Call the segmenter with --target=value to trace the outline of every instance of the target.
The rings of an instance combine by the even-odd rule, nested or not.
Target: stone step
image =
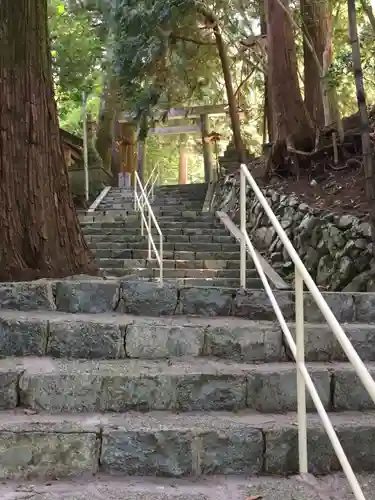
[[[126,224],[116,224],[114,227],[110,226],[102,226],[101,223],[92,223],[82,228],[85,235],[94,234],[124,234],[128,228],[138,228],[140,231],[141,224],[139,219],[133,221],[129,220]],[[188,227],[194,229],[204,229],[212,232],[219,228],[224,227],[218,222],[210,221],[200,222],[202,221],[190,222],[178,221],[169,223],[163,220],[158,221],[158,222],[162,232],[166,229],[183,229]],[[152,230],[156,233],[156,229]]]
[[[164,206],[157,208],[159,207],[152,206],[154,214],[158,217],[169,216],[174,216],[191,217],[198,218],[205,215],[208,215],[208,213],[204,213],[200,210],[183,210],[180,204],[178,207],[168,207]]]
[[[91,214],[86,220],[81,221],[82,226],[92,225],[96,226],[102,225],[102,227],[112,227],[122,223],[124,225],[141,219],[140,213],[132,213],[128,214],[124,213],[116,220],[108,220],[108,216],[104,215],[101,220],[100,213],[91,218]],[[156,213],[157,223],[189,222],[187,223],[196,222],[212,222],[222,226],[221,222],[211,214],[202,214],[194,216],[190,216],[178,214],[174,216],[170,215],[165,215],[161,216]]]
[[[163,278],[163,282],[173,284],[180,288],[185,286],[190,287],[214,287],[236,289],[240,288],[240,278],[213,278],[209,277],[205,278],[191,277],[176,277],[168,276]],[[131,277],[152,282],[160,282],[160,270],[155,270],[154,276],[150,276],[149,270],[137,270],[133,272],[130,270],[122,268],[110,267],[104,267],[99,259],[98,265],[103,276],[110,278],[126,278]],[[250,278],[252,277],[246,279],[246,289],[260,290],[264,288],[262,281],[258,278]]]
[[[33,478],[52,479],[85,474],[91,477],[90,484],[94,484],[98,480],[91,476],[97,473],[108,473],[118,476],[160,476],[177,478],[187,476],[246,474],[250,486],[250,475],[287,475],[298,473],[297,419],[295,414],[265,416],[246,411],[235,413],[174,414],[169,412],[147,414],[132,412],[118,415],[94,414],[88,416],[69,414],[50,415],[45,413],[31,415],[20,412],[0,412],[0,444],[2,451],[0,479],[28,479]],[[375,467],[375,416],[373,412],[344,413],[329,415],[355,472],[373,471]],[[308,415],[308,447],[309,469],[313,474],[324,475],[340,470],[339,462],[317,415]],[[296,496],[282,497],[288,500],[310,500],[321,497],[322,490],[317,494],[309,483],[310,497],[300,496],[302,482]],[[62,496],[60,482],[52,482],[52,488],[58,488],[56,498],[70,500],[87,498],[75,495],[80,491],[76,482],[73,496]],[[279,500],[281,491],[277,488],[277,496],[265,496],[266,490],[261,491],[263,498]],[[186,498],[200,500],[215,497],[195,496],[191,490]],[[162,487],[156,500],[166,500],[165,491]],[[144,489],[140,496],[128,497],[132,500],[155,497],[144,495]],[[241,500],[246,496],[232,497],[226,492],[221,498],[233,498]],[[101,498],[111,499],[105,489]],[[242,494],[255,492],[249,486]],[[173,496],[173,500],[181,500],[186,497]],[[30,498],[30,482],[26,493]],[[91,487],[89,497],[94,499]],[[367,498],[372,498],[372,490]],[[18,493],[21,488],[17,482]]]
[[[180,205],[178,207],[174,207],[170,208],[164,206],[158,207],[153,207],[154,214],[158,217],[167,217],[172,218],[178,216],[188,217],[193,218],[215,218],[214,214],[210,212],[203,212],[203,213],[199,210],[194,209],[190,210]],[[126,209],[122,210],[118,209],[101,209],[94,212],[86,213],[86,217],[98,217],[102,215],[112,215],[122,217],[127,216],[140,215],[140,211],[136,210],[131,206]]]
[[[213,279],[219,278],[228,279],[239,281],[239,269],[230,269],[190,268],[188,267],[172,268],[168,268],[163,269],[163,278],[190,278]],[[129,267],[119,265],[123,263],[120,259],[99,259],[98,263],[100,267],[109,270],[115,269],[122,270],[123,273],[132,274],[142,277],[154,278],[159,276],[160,272],[159,267],[149,267],[151,266],[129,268]],[[247,269],[246,275],[248,279],[259,278],[257,271],[254,269]],[[247,284],[252,283],[249,280]]]
[[[163,265],[164,269],[201,269],[234,270],[235,272],[239,272],[240,265],[240,261],[202,260],[163,260]],[[156,268],[160,265],[155,259],[124,259],[108,258],[113,266],[124,269],[140,269],[153,267]],[[253,262],[249,260],[247,263],[247,271],[250,272],[250,270],[254,268]]]
[[[209,243],[203,242],[195,241],[190,243],[184,242],[178,243],[164,242],[163,247],[164,251],[176,251],[199,252],[210,252],[214,253],[227,252],[235,252],[239,250],[239,243]],[[123,250],[139,250],[148,249],[148,242],[146,238],[142,241],[136,242],[132,242],[128,241],[123,243]],[[155,243],[158,247],[158,240],[155,236]]]
[[[218,318],[210,317],[177,316],[167,317],[137,316],[113,312],[93,314],[33,310],[22,314],[18,311],[0,310],[1,356],[51,356],[57,358],[86,359],[120,359],[125,357],[139,359],[167,359],[184,356],[213,356],[238,362],[252,363],[269,362],[283,362],[293,359],[283,340],[281,328],[275,323],[266,321],[254,321],[231,317]],[[305,323],[305,352],[306,360],[312,362],[346,361],[346,357],[329,327],[325,325]],[[375,334],[375,325],[357,324],[353,323],[345,325],[345,331],[357,352],[365,362],[375,362],[375,345],[372,340]],[[295,330],[293,322],[289,326],[293,335]]]
[[[214,475],[190,478],[124,477],[115,477],[101,473],[99,477],[92,476],[78,479],[64,479],[46,484],[39,482],[31,484],[26,481],[6,482],[0,486],[0,497],[6,500],[23,500],[35,495],[35,500],[80,500],[88,498],[92,500],[119,500],[208,500],[227,499],[230,491],[230,500],[243,500],[251,498],[263,498],[267,500],[314,500],[318,498],[316,492],[328,499],[334,496],[342,500],[353,500],[353,496],[346,478],[341,472],[317,477],[309,475],[304,478],[300,476],[272,477],[267,475],[251,476],[245,476],[240,474],[220,476]],[[357,474],[357,478],[366,498],[370,498],[375,488],[375,474]],[[216,465],[209,473],[215,473]]]
[[[223,227],[217,227],[206,229],[190,227],[174,228],[165,227],[162,232],[163,236],[174,235],[174,236],[181,235],[195,235],[193,236],[203,235],[228,236],[229,234],[227,228]],[[141,236],[141,229],[140,224],[135,227],[122,226],[121,223],[115,226],[116,231],[112,234],[107,234],[107,231],[98,231],[94,234],[89,234],[89,236],[85,230],[83,232],[85,233],[86,239],[98,240],[99,242],[101,237],[110,237],[115,236],[120,239],[125,237],[128,235],[136,235]],[[121,231],[119,230],[121,227]]]
[[[39,280],[27,282],[16,282],[0,283],[0,308],[22,311],[37,310],[56,310],[65,312],[86,313],[118,312],[138,315],[163,316],[180,314],[214,316],[233,316],[256,320],[268,320],[275,321],[275,315],[266,292],[262,290],[238,290],[210,287],[203,288],[195,287],[179,287],[171,285],[160,286],[159,284],[135,279],[114,280],[77,276],[69,279],[55,280]],[[375,323],[375,294],[356,292],[322,292],[323,297],[340,323]],[[294,321],[294,292],[275,289],[274,295],[284,316],[287,321]],[[305,322],[326,323],[309,293],[304,292]]]
[[[248,364],[210,358],[172,358],[168,360],[123,359],[109,360],[78,360],[56,359],[49,357],[25,357],[0,360],[0,371],[2,383],[0,387],[2,409],[12,409],[19,405],[36,411],[63,412],[121,412],[134,410],[141,411],[238,411],[245,408],[262,413],[281,413],[297,410],[296,371],[295,363]],[[349,363],[318,363],[306,364],[325,408],[331,411],[351,411],[374,410],[375,406]],[[307,394],[307,411],[312,412],[316,411],[311,399]],[[375,375],[375,362],[368,362],[367,366],[371,374]]]
[[[171,215],[174,215],[174,211],[178,212],[181,211],[188,211],[192,212],[201,213],[203,202],[182,202],[178,201],[176,202],[171,202],[167,203],[161,202],[160,204],[150,203],[152,208],[155,213],[159,212],[161,210],[165,210],[171,212]],[[103,211],[110,210],[129,211],[133,210],[134,205],[134,201],[128,202],[124,202],[113,200],[114,201],[109,200],[101,203],[97,210]]]
[[[179,235],[163,235],[163,241],[167,243],[192,243],[196,242],[205,243],[220,243],[224,244],[233,243],[237,241],[230,234],[224,235],[217,235],[214,233],[206,235],[195,235],[197,234]],[[90,243],[90,248],[101,248],[106,247],[115,249],[116,248],[123,248],[123,243],[135,243],[148,242],[147,235],[143,236],[140,234],[137,235],[133,234],[125,234],[122,238],[122,243],[113,244],[110,246],[105,242],[100,241],[94,243]],[[159,240],[159,236],[155,233],[155,239],[157,243]]]
[[[220,251],[216,252],[210,251],[182,251],[166,250],[164,247],[163,256],[164,259],[177,260],[232,260],[232,259],[238,261],[240,258],[240,252],[234,252]],[[109,258],[107,257],[118,258],[127,260],[130,259],[148,259],[148,246],[145,245],[144,249],[125,249],[121,251],[117,250],[113,251],[106,249],[97,249],[93,251],[94,254],[97,259],[102,258]],[[158,244],[156,242],[157,247],[158,249]]]

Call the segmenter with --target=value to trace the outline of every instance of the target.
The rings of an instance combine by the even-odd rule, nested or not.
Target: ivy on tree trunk
[[[0,217],[0,280],[26,280],[45,277],[61,277],[82,273],[91,273],[95,271],[93,260],[81,231],[69,188],[67,171],[61,147],[56,105],[54,100],[47,20],[47,0],[23,0],[19,3],[12,0],[1,0],[0,5]]]

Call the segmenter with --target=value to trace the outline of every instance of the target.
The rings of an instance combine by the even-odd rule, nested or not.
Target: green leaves
[[[129,108],[141,113],[146,113],[161,100],[173,106],[177,103],[187,105],[192,102],[199,102],[202,97],[202,74],[205,81],[208,72],[217,70],[218,64],[215,46],[206,43],[207,34],[198,28],[198,18],[195,8],[195,0],[119,0],[114,16],[115,24],[114,36],[115,40],[114,51],[117,72],[119,76],[124,98]]]
[[[69,10],[61,0],[50,0],[50,17],[49,21],[51,40],[51,51],[53,59],[54,79],[60,93],[70,93],[73,100],[80,102],[82,91],[91,92],[100,71],[101,62],[103,57],[103,44],[98,34],[96,24],[98,20],[91,14],[85,10],[75,11]]]

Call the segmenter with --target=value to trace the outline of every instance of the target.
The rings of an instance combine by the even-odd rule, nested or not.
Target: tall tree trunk
[[[304,26],[305,35],[303,39],[304,65],[304,93],[306,109],[315,125],[322,127],[325,123],[322,95],[322,85],[320,72],[313,54],[306,40],[306,36],[309,39],[319,61],[321,66],[323,66],[323,54],[326,46],[327,24],[328,8],[326,0],[300,0],[301,13]]]
[[[375,18],[371,3],[367,0],[360,0],[361,5],[369,20],[373,30],[375,33]]]
[[[47,0],[23,0],[19,3],[12,0],[2,0],[0,4],[0,222],[0,280],[28,280],[41,277],[61,277],[82,273],[92,273],[95,269],[92,257],[82,234],[69,189],[67,171],[60,142],[56,105],[54,101],[47,20]]]
[[[364,167],[366,184],[366,193],[371,209],[370,215],[372,239],[373,255],[375,259],[375,173],[373,163],[372,147],[370,137],[369,119],[366,104],[366,98],[363,80],[363,75],[360,52],[360,47],[357,28],[356,9],[355,0],[348,0],[348,13],[349,37],[352,49],[353,70],[355,79],[357,99],[361,124],[362,146],[362,150]]]
[[[271,92],[276,131],[275,144],[272,155],[275,163],[283,162],[286,156],[286,146],[303,150],[311,150],[314,143],[314,132],[312,124],[303,102],[299,85],[297,69],[297,60],[294,39],[294,31],[288,11],[288,0],[265,0],[265,7],[267,26],[268,70],[268,75]]]
[[[121,105],[119,95],[119,88],[116,80],[111,73],[107,77],[107,81],[101,97],[100,107],[95,146],[103,162],[103,167],[112,174],[113,180],[113,185],[117,187],[118,178],[121,168],[121,159],[115,144],[120,138],[120,133],[118,124],[115,120],[116,113],[121,110]]]
[[[204,16],[212,28],[215,39],[219,57],[221,64],[227,96],[230,119],[233,133],[233,140],[235,148],[239,155],[239,158],[242,163],[246,163],[246,154],[242,138],[240,121],[238,113],[236,100],[230,68],[230,61],[228,55],[226,46],[222,36],[218,19],[213,12],[207,9],[203,5],[199,5],[197,9],[200,14]]]
[[[274,132],[273,118],[272,107],[272,99],[270,89],[269,80],[268,75],[266,70],[264,76],[264,121],[268,134],[268,142],[273,142]],[[261,31],[261,35],[267,35],[267,25],[264,8],[264,2],[261,2],[260,11]],[[264,138],[263,141],[266,142],[266,135],[267,134],[263,133]]]

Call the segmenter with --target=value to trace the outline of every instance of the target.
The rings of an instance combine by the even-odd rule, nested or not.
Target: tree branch
[[[375,32],[375,18],[371,5],[367,3],[367,0],[360,0],[361,5],[369,20],[374,32]]]
[[[193,43],[197,45],[216,45],[215,42],[211,41],[206,41],[194,39],[190,37],[187,37],[187,36],[174,33],[170,36],[174,39]]]

